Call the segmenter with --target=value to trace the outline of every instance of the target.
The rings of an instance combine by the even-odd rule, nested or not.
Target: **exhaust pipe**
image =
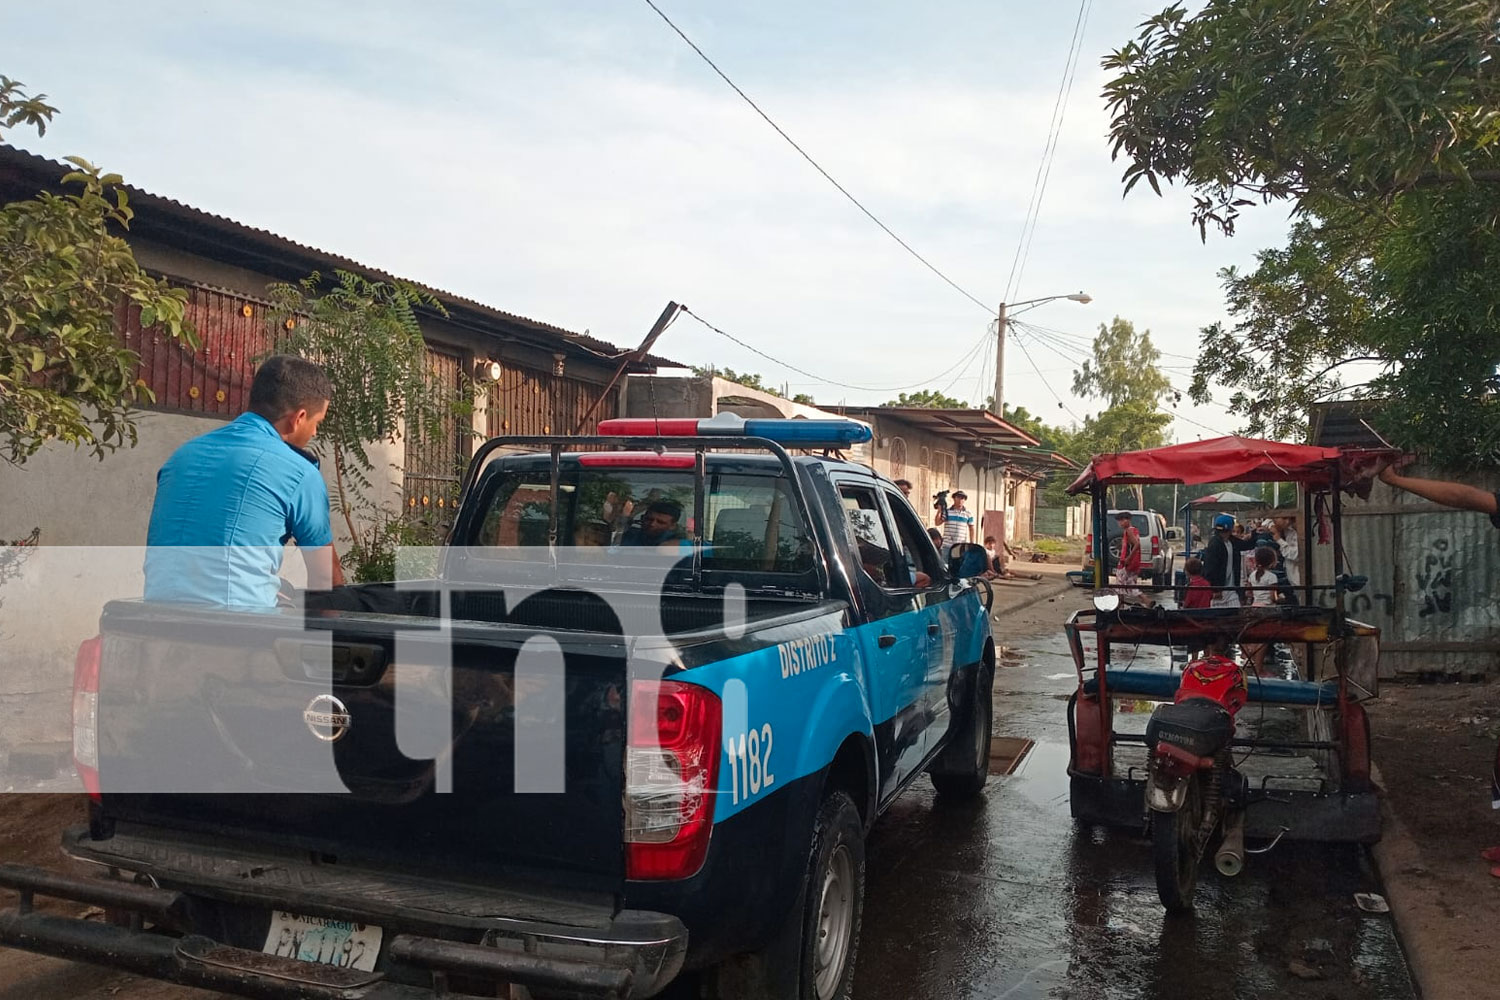
[[[1215,866],[1220,874],[1229,877],[1237,876],[1243,871],[1245,854],[1244,841],[1244,812],[1237,812],[1226,826],[1223,839],[1215,855]]]

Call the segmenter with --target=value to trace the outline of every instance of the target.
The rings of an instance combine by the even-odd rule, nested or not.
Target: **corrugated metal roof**
[[[1385,447],[1385,442],[1364,423],[1378,410],[1382,404],[1376,400],[1359,400],[1355,401],[1336,401],[1314,404],[1311,411],[1309,434],[1310,444],[1326,447]]]
[[[1041,444],[1038,440],[987,410],[914,407],[840,407],[840,412],[858,415],[867,419],[882,416],[890,417],[910,424],[922,430],[963,444],[978,445],[1003,445],[1033,447]]]
[[[243,265],[240,257],[258,260],[252,267],[293,281],[314,270],[343,269],[382,281],[400,281],[439,298],[455,321],[481,324],[478,332],[535,335],[535,339],[562,343],[605,359],[618,360],[631,351],[593,337],[498,309],[475,300],[393,274],[328,251],[302,244],[274,233],[236,221],[130,185],[123,185],[136,214],[131,231],[146,238],[158,238],[203,256]],[[59,178],[73,167],[0,143],[0,196],[7,200],[30,196],[41,190],[60,191]],[[652,354],[631,367],[638,371],[658,367],[682,368],[686,365]],[[215,236],[212,240],[193,239],[183,225]],[[230,252],[213,254],[214,248]]]

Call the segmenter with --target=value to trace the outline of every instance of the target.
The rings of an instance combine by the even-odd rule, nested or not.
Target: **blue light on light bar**
[[[837,446],[847,446],[870,441],[872,437],[871,428],[855,421],[826,419],[747,419],[744,425],[744,432],[747,436],[762,437],[784,444],[810,444]]]
[[[856,421],[840,419],[747,419],[727,412],[710,419],[675,418],[659,420],[646,418],[620,418],[600,421],[599,433],[603,435],[666,437],[717,436],[747,436],[764,438],[783,444],[810,447],[844,447],[870,441],[873,436],[869,427]]]

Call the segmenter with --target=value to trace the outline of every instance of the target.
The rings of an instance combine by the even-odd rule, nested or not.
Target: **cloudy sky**
[[[753,371],[827,403],[880,403],[916,383],[982,401],[994,383],[986,313],[906,254],[793,151],[640,0],[396,4],[297,2],[178,5],[146,1],[129,4],[30,4],[7,11],[2,72],[50,95],[62,114],[44,140],[13,132],[16,143],[46,155],[82,154],[144,188],[507,310],[633,346],[670,298],[773,357],[858,390],[819,382],[755,355],[684,316],[657,346],[677,361]],[[1079,8],[1009,0],[657,1],[664,11],[838,181],[945,274],[987,304],[1004,298]],[[1093,5],[1034,236],[1011,302],[1084,289],[1094,303],[1050,302],[1023,317],[1073,340],[1015,333],[1006,352],[1006,399],[1062,424],[1099,408],[1070,394],[1071,372],[1096,326],[1119,314],[1150,330],[1174,381],[1185,388],[1199,327],[1224,315],[1217,271],[1281,240],[1286,214],[1276,207],[1251,211],[1233,240],[1198,241],[1184,193],[1121,195],[1120,164],[1110,161],[1099,60],[1166,0],[1098,0]],[[1221,407],[1184,407],[1175,428],[1182,441],[1235,427]]]

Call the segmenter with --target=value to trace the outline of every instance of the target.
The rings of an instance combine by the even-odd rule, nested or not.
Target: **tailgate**
[[[472,622],[454,622],[451,643],[425,619],[333,613],[320,618],[287,614],[203,612],[120,603],[106,609],[99,686],[100,778],[106,817],[307,850],[314,860],[384,865],[472,879],[542,876],[581,888],[618,890],[622,881],[625,644],[617,634],[555,633],[551,653],[527,654],[517,677],[518,652],[536,629]],[[452,670],[441,662],[451,648]]]

